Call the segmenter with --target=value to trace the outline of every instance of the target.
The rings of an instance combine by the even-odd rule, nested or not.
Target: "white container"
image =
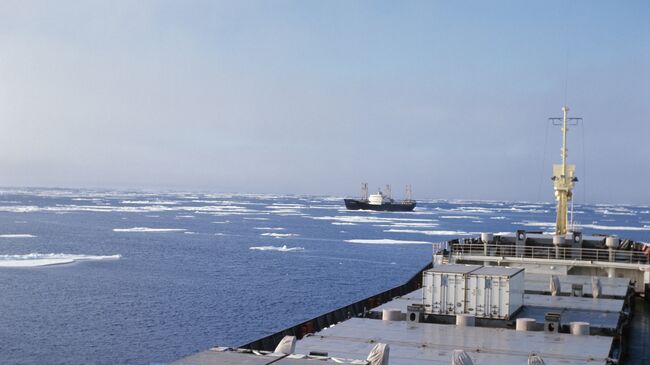
[[[466,313],[465,309],[467,300],[466,286],[467,282],[467,275],[473,271],[478,269],[482,266],[476,265],[469,265],[450,264],[446,265],[441,265],[432,269],[428,270],[423,273],[423,302],[425,307],[424,312],[428,314],[434,314],[453,315]]]
[[[524,269],[511,267],[483,267],[470,273],[468,277],[467,288],[468,297],[467,302],[466,312],[480,318],[509,319],[523,305],[524,289]]]

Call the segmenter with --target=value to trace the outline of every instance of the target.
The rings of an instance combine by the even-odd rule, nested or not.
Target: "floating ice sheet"
[[[250,250],[267,251],[291,252],[304,251],[304,247],[289,247],[286,245],[282,245],[284,246],[259,246],[249,247]]]
[[[96,255],[69,254],[59,253],[49,253],[45,254],[37,253],[29,253],[31,254],[17,255],[0,255],[0,268],[38,267],[45,266],[68,264],[80,261],[115,260],[121,258],[121,255],[98,256]]]
[[[260,235],[264,236],[268,236],[278,238],[282,238],[293,237],[298,236],[298,234],[288,233],[284,233],[266,232],[268,233],[263,233]]]
[[[176,228],[160,228],[138,227],[134,227],[132,228],[116,228],[112,230],[115,232],[130,232],[143,233],[166,232],[181,232],[186,231],[186,229]]]
[[[453,230],[423,230],[401,229],[388,229],[383,232],[398,233],[411,233],[428,235],[433,236],[449,236],[468,235],[472,235],[479,234],[476,232],[452,231]]]
[[[402,240],[386,239],[351,239],[345,241],[349,243],[370,244],[388,245],[403,244],[432,244],[431,242],[423,241]]]

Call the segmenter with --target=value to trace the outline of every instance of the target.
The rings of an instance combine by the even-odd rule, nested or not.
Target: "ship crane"
[[[569,110],[568,106],[562,106],[563,118],[548,118],[555,125],[562,125],[563,141],[561,151],[562,164],[553,164],[553,175],[552,179],[554,183],[555,196],[557,204],[557,212],[555,230],[555,234],[562,236],[567,235],[568,208],[568,204],[572,199],[572,192],[574,185],[578,180],[575,176],[575,165],[571,164],[567,164],[568,149],[567,148],[567,134],[569,125],[576,125],[580,122],[582,122],[582,118],[568,118],[567,114]]]

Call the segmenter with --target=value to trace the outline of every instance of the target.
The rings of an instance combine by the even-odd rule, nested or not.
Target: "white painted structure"
[[[368,198],[368,203],[374,205],[380,205],[384,203],[384,196],[380,191],[379,193],[373,194],[371,194]]]
[[[452,264],[448,265],[442,265],[426,271],[423,274],[423,300],[425,308],[424,312],[428,314],[437,314],[452,315],[465,313],[467,297],[466,293],[467,275],[473,271],[482,267],[478,265],[467,265]]]
[[[480,318],[508,319],[523,306],[524,298],[524,288],[525,282],[523,269],[511,267],[484,267],[477,265],[467,265],[449,264],[435,267],[423,273],[423,302],[425,307],[424,312],[428,314],[456,315],[467,314]]]
[[[484,267],[470,273],[468,277],[467,290],[467,303],[466,312],[480,318],[508,319],[517,311],[522,307],[524,300],[525,282],[524,273],[524,269],[512,267]]]

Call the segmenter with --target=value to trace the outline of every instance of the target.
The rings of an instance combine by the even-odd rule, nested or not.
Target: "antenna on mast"
[[[567,140],[568,125],[577,125],[583,118],[567,118],[567,114],[569,110],[568,106],[562,106],[563,118],[548,118],[555,125],[562,125],[563,141],[561,152],[562,164],[553,164],[553,176],[555,195],[557,203],[557,211],[555,235],[565,235],[567,232],[568,208],[568,202],[572,200],[572,191],[574,184],[579,180],[575,176],[575,165],[567,165],[567,155],[568,157]]]

